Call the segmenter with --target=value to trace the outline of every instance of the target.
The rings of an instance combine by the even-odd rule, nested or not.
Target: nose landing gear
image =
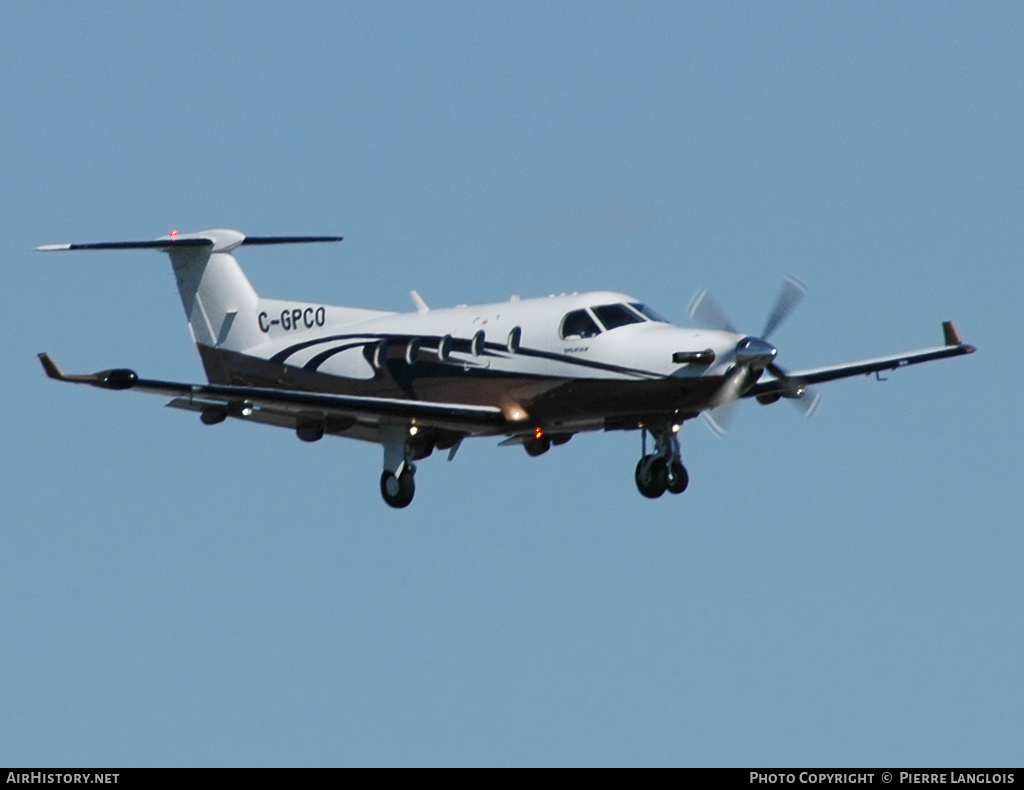
[[[669,479],[667,488],[670,493],[679,494],[685,491],[688,486],[689,480],[688,472],[680,461],[674,459],[669,468]]]
[[[641,458],[636,467],[635,478],[638,489],[642,495],[648,498],[659,498],[666,490],[669,482],[667,465],[664,459],[656,455],[646,455]]]
[[[649,427],[655,441],[655,452],[647,455],[646,444],[647,425],[642,430],[642,441],[643,455],[636,467],[635,476],[637,488],[643,496],[653,499],[661,496],[666,490],[674,494],[679,494],[686,490],[689,480],[688,473],[681,461],[678,438],[678,426],[668,423],[661,425]]]

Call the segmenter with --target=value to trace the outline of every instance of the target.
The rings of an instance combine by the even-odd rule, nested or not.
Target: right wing
[[[744,397],[785,395],[791,391],[794,383],[802,386],[821,383],[852,376],[870,374],[934,360],[974,353],[975,347],[962,342],[952,322],[943,322],[945,345],[901,354],[842,364],[786,373],[788,382],[777,378],[758,383],[744,393]]]

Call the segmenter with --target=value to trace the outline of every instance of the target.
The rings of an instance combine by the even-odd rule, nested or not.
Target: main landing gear
[[[413,440],[417,432],[416,428],[399,425],[383,425],[381,429],[380,441],[383,447],[383,470],[380,481],[381,494],[385,502],[393,508],[405,508],[412,502],[415,491],[414,477],[416,468],[413,462],[415,457],[421,457],[430,453],[421,453],[417,456]]]
[[[678,435],[679,425],[667,423],[663,425],[642,427],[642,448],[643,455],[636,467],[635,476],[637,488],[643,496],[653,499],[661,496],[666,490],[674,494],[679,494],[686,490],[689,480],[688,474],[680,459]],[[655,439],[654,453],[647,454],[647,433],[649,429]]]
[[[409,505],[414,497],[415,489],[414,475],[415,469],[411,464],[396,475],[392,472],[387,470],[383,471],[380,482],[381,494],[387,504],[395,508],[403,508]]]
[[[386,424],[380,426],[380,442],[383,448],[383,470],[380,480],[380,491],[385,503],[394,508],[405,508],[412,502],[415,492],[415,462],[431,455],[434,449],[447,449],[449,461],[453,459],[464,435],[453,431],[441,431],[434,429],[422,429],[414,424]]]

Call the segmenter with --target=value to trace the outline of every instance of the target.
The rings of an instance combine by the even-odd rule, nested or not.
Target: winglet
[[[952,321],[945,321],[942,325],[944,336],[944,341],[946,346],[957,347],[962,347],[965,353],[974,353],[975,347],[963,343]]]
[[[38,355],[42,365],[48,377],[59,380],[65,381],[67,378],[57,365],[47,353],[43,352]]]

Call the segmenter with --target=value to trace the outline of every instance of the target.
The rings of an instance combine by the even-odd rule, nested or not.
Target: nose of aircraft
[[[738,364],[755,368],[764,368],[773,362],[777,354],[777,349],[765,340],[754,337],[745,337],[736,346],[736,360]]]

